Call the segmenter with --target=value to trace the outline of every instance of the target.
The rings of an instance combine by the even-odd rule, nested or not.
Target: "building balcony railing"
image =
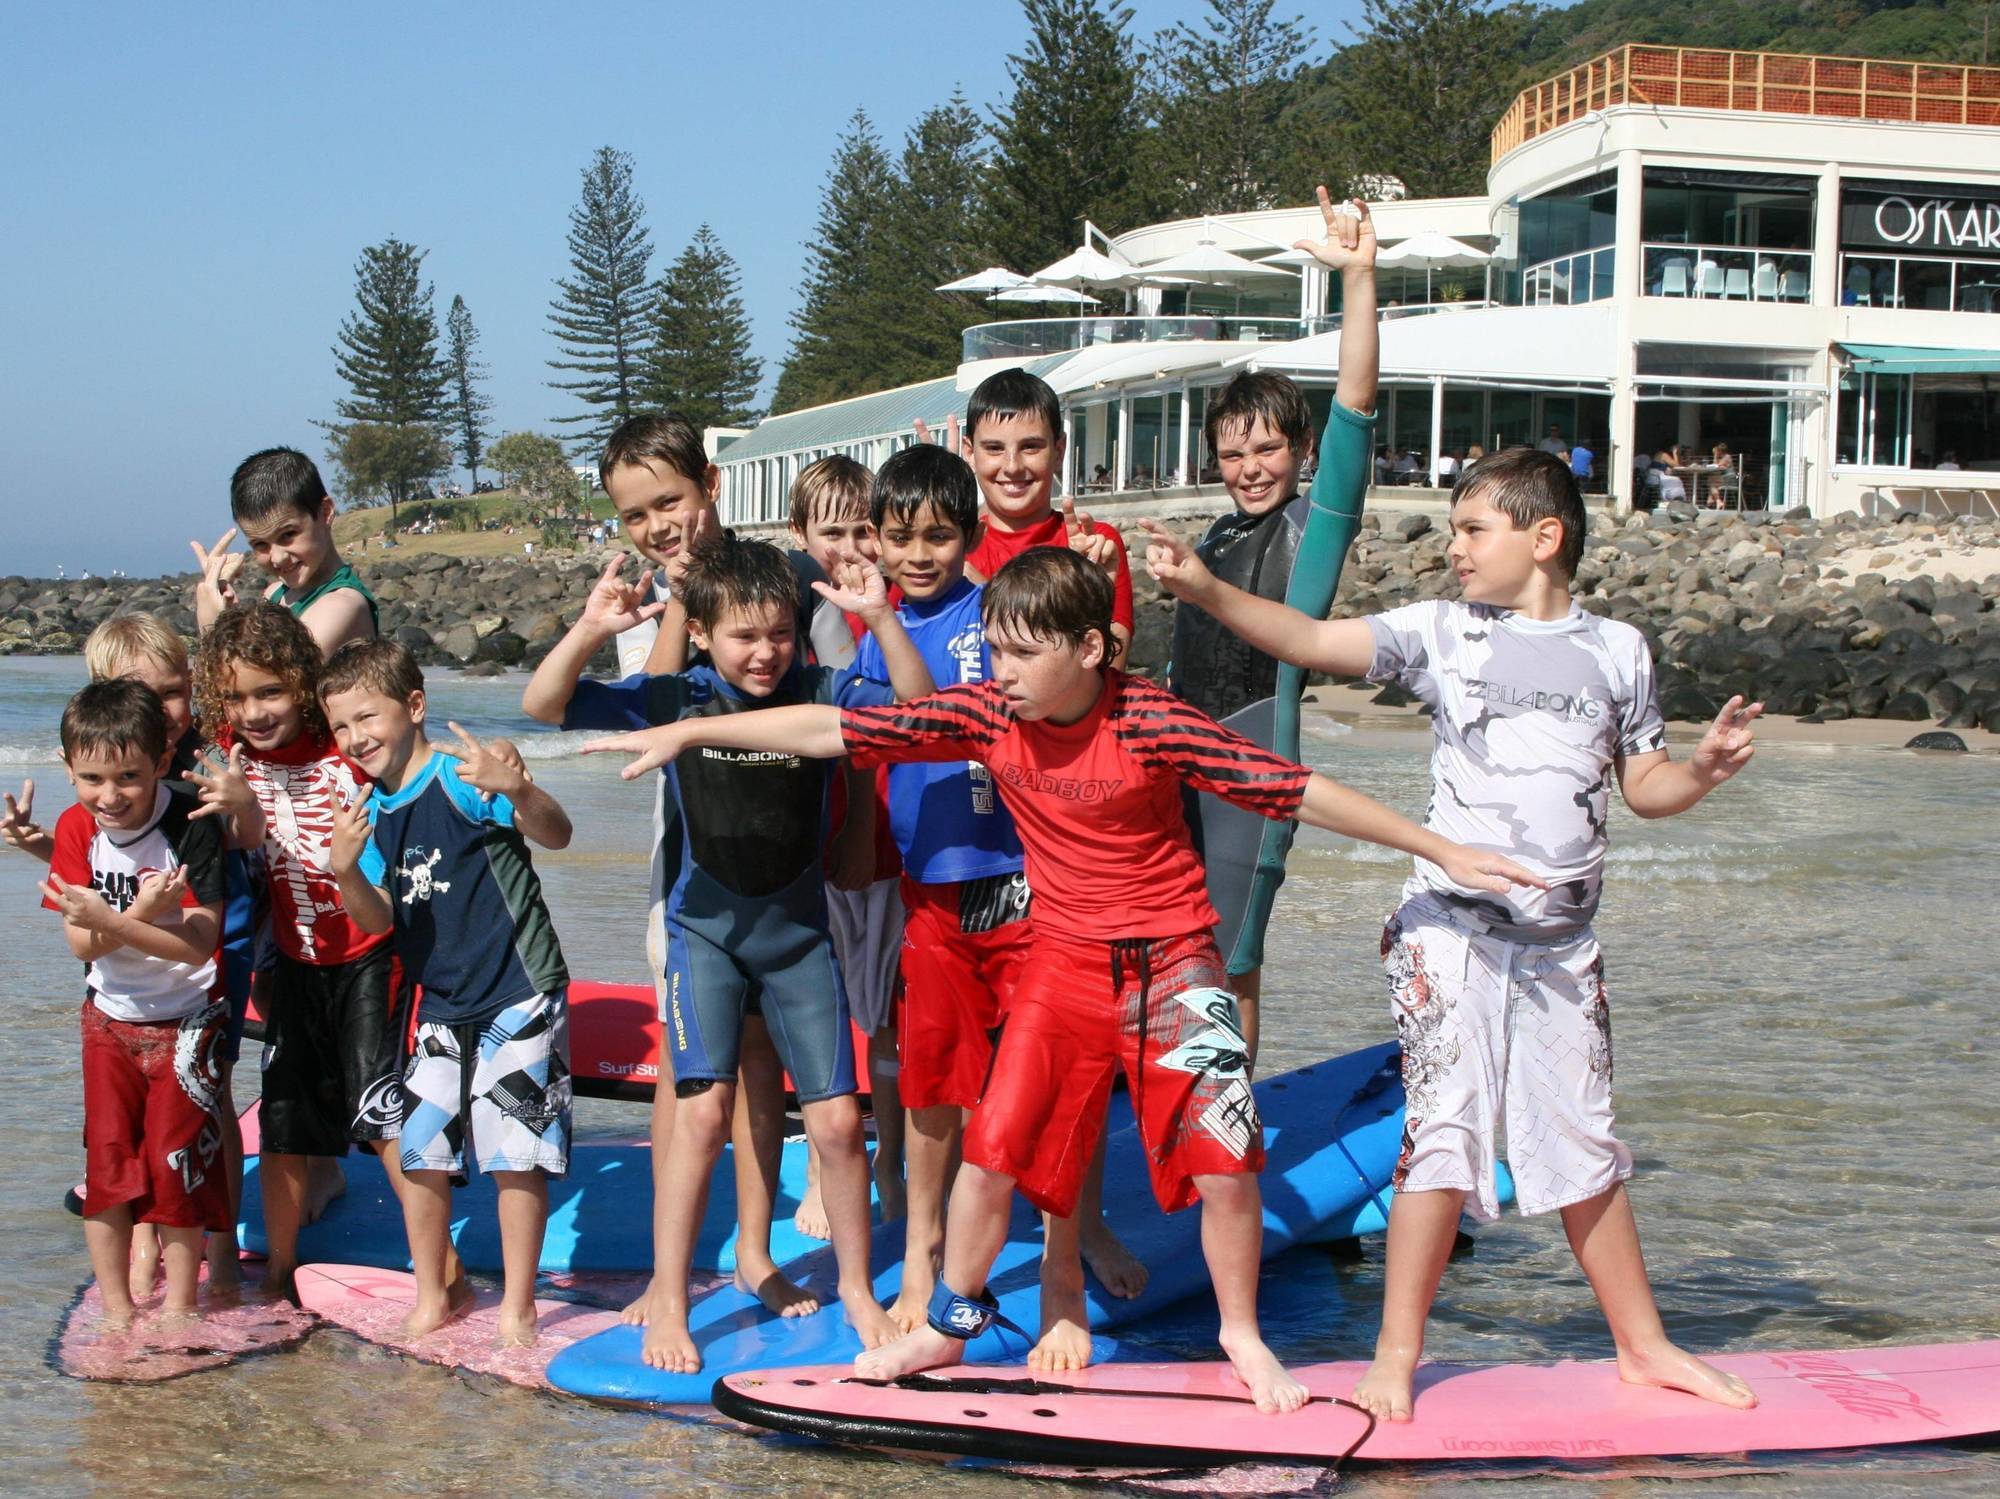
[[[1323,318],[1217,315],[1182,316],[1094,316],[1009,321],[979,325],[963,330],[963,362],[1000,358],[1022,358],[1073,351],[1100,345],[1155,342],[1291,341],[1338,325]]]
[[[1811,252],[1753,247],[1650,242],[1644,246],[1644,294],[1657,297],[1684,297],[1801,303],[1811,299]]]
[[[2000,310],[2000,261],[1849,254],[1842,257],[1841,304],[1923,310],[1992,313]]]
[[[1614,250],[1607,246],[1552,258],[1523,269],[1521,283],[1521,304],[1529,306],[1574,305],[1608,299],[1613,295]]]
[[[2000,68],[1854,58],[1638,45],[1627,45],[1523,91],[1502,117],[1491,136],[1491,159],[1496,162],[1530,139],[1596,111],[1620,105],[1646,105],[1858,120],[2000,127]]]

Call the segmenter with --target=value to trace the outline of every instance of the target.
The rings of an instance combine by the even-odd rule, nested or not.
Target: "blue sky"
[[[739,262],[757,349],[773,377],[786,348],[801,255],[835,137],[858,104],[893,146],[916,115],[958,86],[982,109],[1005,95],[1005,59],[1026,33],[1011,3],[831,5],[800,0],[743,0],[730,4],[577,4],[103,5],[11,6],[0,26],[9,84],[0,95],[0,174],[8,224],[0,257],[0,574],[178,570],[191,563],[185,540],[226,527],[226,475],[245,453],[282,441],[323,456],[317,428],[341,391],[329,350],[353,297],[353,265],[361,248],[394,234],[425,248],[440,321],[454,294],[464,296],[481,333],[496,430],[543,429],[570,405],[546,385],[554,343],[544,320],[582,167],[600,144],[632,152],[660,268],[706,219]],[[1206,12],[1203,0],[1160,0],[1136,5],[1139,35]],[[1357,2],[1310,9],[1323,55]]]

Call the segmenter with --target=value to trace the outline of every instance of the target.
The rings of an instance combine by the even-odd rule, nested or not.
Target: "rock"
[[[1937,591],[1930,578],[1920,576],[1903,583],[1897,591],[1896,597],[1909,607],[1927,615],[1932,613],[1937,601]]]
[[[1968,746],[1957,733],[1932,731],[1916,735],[1905,743],[1904,748],[1915,750],[1949,752],[1968,752]]]
[[[490,614],[473,617],[469,622],[477,636],[483,640],[507,628],[509,621],[505,615]]]
[[[1905,690],[1887,698],[1875,716],[1888,720],[1911,721],[1921,721],[1932,717],[1927,701],[1919,693]]]
[[[1388,707],[1403,707],[1416,703],[1418,699],[1399,685],[1392,682],[1387,684],[1370,700],[1373,705]]]
[[[436,641],[437,646],[444,654],[461,663],[471,662],[477,654],[480,641],[477,633],[469,623],[459,623],[448,628]]]
[[[1426,515],[1420,513],[1403,516],[1395,524],[1395,534],[1406,542],[1413,541],[1433,531],[1431,519]]]
[[[411,650],[420,661],[429,656],[434,649],[434,644],[429,632],[415,625],[404,625],[393,630],[393,638]]]

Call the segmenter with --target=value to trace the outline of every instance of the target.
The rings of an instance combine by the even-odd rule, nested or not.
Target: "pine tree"
[[[1209,0],[1209,14],[1200,30],[1184,22],[1161,32],[1153,42],[1148,106],[1156,124],[1146,143],[1142,192],[1150,216],[1188,216],[1257,210],[1297,200],[1299,179],[1306,178],[1306,192],[1325,173],[1329,142],[1323,130],[1306,135],[1293,117],[1306,96],[1302,84],[1315,33],[1301,18],[1273,20],[1274,0]]]
[[[790,321],[795,336],[774,394],[772,411],[781,412],[885,388],[878,363],[876,313],[884,296],[922,296],[922,290],[889,286],[880,241],[880,211],[893,183],[889,164],[866,112],[857,109],[838,144],[822,195],[814,240],[807,246],[804,300]]]
[[[1364,29],[1359,42],[1342,53],[1332,70],[1340,106],[1350,122],[1356,159],[1364,172],[1396,176],[1415,199],[1483,193],[1490,159],[1490,132],[1520,86],[1518,57],[1531,14],[1522,4],[1494,7],[1489,0],[1364,0]]]
[[[364,249],[356,265],[357,308],[342,321],[333,355],[351,394],[336,402],[337,421],[320,424],[333,434],[337,452],[346,445],[348,430],[358,425],[382,430],[374,450],[388,449],[394,457],[376,462],[373,470],[394,507],[407,498],[416,483],[431,476],[450,459],[436,436],[446,417],[447,367],[439,358],[432,286],[420,278],[426,253],[394,237]]]
[[[1133,12],[1114,2],[1107,8],[1096,0],[1021,0],[1032,33],[1026,51],[1007,59],[1014,94],[994,118],[996,153],[986,201],[987,238],[1003,264],[1028,273],[1078,247],[1084,218],[1116,225],[1132,213],[1132,171],[1140,124],[1139,59],[1128,30]]]
[[[487,371],[473,356],[479,338],[462,297],[455,295],[447,316],[447,344],[445,362],[449,375],[448,402],[457,453],[469,468],[473,485],[477,485],[479,464],[489,432],[484,422],[492,401],[476,385]]]
[[[633,162],[629,154],[603,146],[582,173],[581,198],[571,211],[568,238],[572,276],[556,280],[560,295],[552,302],[549,319],[564,358],[548,361],[552,369],[574,371],[582,378],[550,382],[552,388],[574,392],[589,410],[553,419],[559,424],[578,427],[573,451],[588,456],[636,409],[639,374],[645,351],[651,299],[647,273],[652,252],[642,204],[632,188]]]
[[[930,289],[986,266],[992,260],[979,223],[980,194],[987,163],[984,127],[959,91],[949,101],[922,114],[909,130],[880,226],[883,292],[875,351],[878,379],[885,388],[935,377],[961,361],[963,328],[988,319],[990,312],[975,297],[937,294]]]
[[[759,415],[753,404],[762,375],[762,361],[751,353],[751,329],[740,298],[738,267],[705,222],[679,258],[668,268],[657,285],[648,352],[641,379],[642,399],[647,406],[676,412],[698,427],[745,425]]]

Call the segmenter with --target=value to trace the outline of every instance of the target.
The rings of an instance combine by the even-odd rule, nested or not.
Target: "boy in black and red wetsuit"
[[[810,705],[687,721],[599,742],[594,748],[641,751],[632,777],[696,745],[855,758],[859,763],[975,760],[987,766],[1016,823],[1036,904],[1032,944],[986,1088],[968,1124],[949,1213],[944,1263],[927,1324],[856,1362],[862,1377],[891,1378],[954,1362],[993,1316],[985,1279],[1006,1237],[1013,1189],[1058,1216],[1071,1212],[1102,1126],[1115,1067],[1130,1078],[1157,1199],[1169,1211],[1203,1200],[1204,1244],[1221,1314],[1221,1345],[1260,1409],[1295,1410],[1307,1396],[1261,1341],[1255,1305],[1262,1225],[1258,1182],[1264,1137],[1247,1077],[1236,1008],[1210,933],[1216,919],[1180,808],[1183,781],[1275,818],[1293,818],[1434,859],[1470,888],[1501,890],[1535,878],[1500,856],[1464,850],[1366,798],[1231,733],[1151,683],[1110,669],[1112,585],[1101,569],[1075,552],[1044,547],[1007,563],[987,587],[982,610],[993,676],[893,707],[843,709]]]

